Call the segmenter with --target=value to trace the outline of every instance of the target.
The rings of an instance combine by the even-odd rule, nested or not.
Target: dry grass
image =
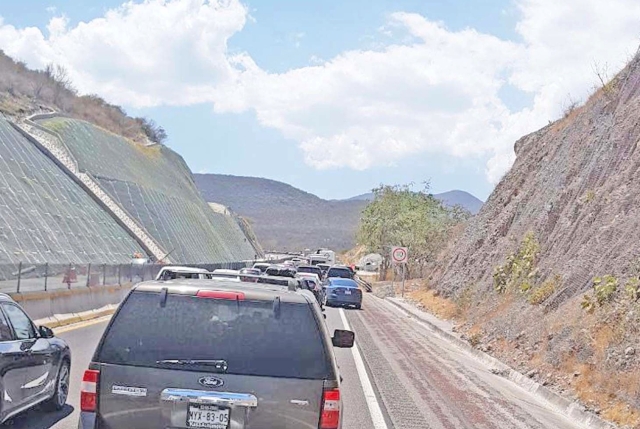
[[[546,363],[548,345],[544,340],[539,350],[527,363],[528,367],[538,368],[541,372],[555,374],[557,382],[565,388],[572,390],[579,400],[593,408],[598,408],[602,417],[617,424],[640,428],[640,410],[635,405],[640,393],[640,368],[633,368],[627,371],[620,371],[605,364],[608,350],[612,347],[624,344],[626,327],[613,313],[608,316],[614,322],[602,323],[602,314],[587,315],[577,309],[577,303],[574,305],[565,307],[562,311],[546,321],[546,332],[558,333],[569,328],[572,334],[566,341],[575,344],[581,344],[592,348],[594,353],[588,362],[579,362],[574,350],[563,353],[560,366],[555,368]]]
[[[540,374],[551,374],[547,380],[557,386],[570,391],[584,404],[591,409],[598,409],[601,417],[622,426],[640,428],[640,408],[636,407],[640,392],[640,368],[633,367],[626,371],[617,370],[606,362],[608,352],[613,346],[620,350],[628,341],[633,322],[625,322],[622,312],[585,314],[579,307],[579,296],[574,301],[566,304],[562,308],[540,321],[542,325],[524,335],[521,339],[509,340],[499,334],[491,340],[492,354],[507,363],[523,368],[537,369]],[[510,313],[521,304],[522,296],[516,293],[507,293],[499,297],[493,295],[480,303],[481,298],[473,295],[473,287],[465,288],[465,298],[449,299],[432,290],[425,281],[420,289],[409,293],[409,297],[424,306],[426,310],[443,319],[453,319],[466,325],[465,333],[470,344],[477,347],[485,341],[485,337],[496,325],[496,321],[508,320]],[[532,292],[534,302],[541,302],[560,286],[561,280],[554,276]],[[580,356],[576,351],[583,348],[591,349],[594,353],[589,357]],[[522,353],[526,348],[535,344],[532,353]],[[463,308],[468,301],[473,302],[466,313]],[[559,365],[552,363],[554,357],[560,355]],[[550,343],[559,348],[549,349]]]
[[[582,113],[584,109],[584,105],[581,106],[577,104],[571,103],[565,110],[564,114],[562,118],[554,122],[552,126],[552,131],[555,133],[559,133],[563,131],[566,127],[572,124],[577,120],[578,116]]]
[[[436,290],[422,289],[420,290],[414,291],[407,294],[410,299],[418,302],[425,307],[426,310],[440,318],[448,320],[455,319],[459,314],[459,309],[455,302],[447,298],[440,296]]]
[[[562,280],[560,276],[553,276],[553,277],[544,282],[543,284],[533,290],[528,297],[528,302],[533,305],[537,305],[542,303],[552,295],[556,291]]]
[[[637,410],[629,408],[624,402],[616,401],[614,405],[611,406],[607,409],[602,412],[602,416],[606,419],[617,423],[621,425],[627,425],[632,427],[637,428],[640,423],[640,414]]]
[[[96,95],[87,95],[79,96],[73,87],[64,69],[60,67],[53,67],[48,70],[29,70],[24,63],[15,61],[0,50],[0,113],[13,117],[25,116],[42,110],[53,109],[75,118],[85,120],[112,132],[138,142],[145,142],[149,138],[161,142],[167,137],[163,129],[150,120],[143,118],[131,118],[120,106],[112,105]]]
[[[573,386],[577,396],[584,403],[595,405],[600,409],[603,417],[620,425],[627,425],[636,428],[640,423],[640,411],[625,401],[623,397],[637,397],[640,386],[640,373],[636,372],[620,373],[612,373],[601,369],[594,365],[576,364],[574,358],[568,358],[564,370],[578,375],[575,379]]]
[[[500,302],[490,310],[483,314],[478,317],[478,322],[482,324],[487,324],[493,320],[498,319],[502,316],[509,312],[518,298],[517,294],[513,291],[509,291],[499,296],[502,298],[495,298]]]

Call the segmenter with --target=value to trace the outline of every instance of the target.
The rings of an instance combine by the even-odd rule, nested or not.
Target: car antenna
[[[281,308],[281,301],[279,296],[275,298],[273,304],[273,310],[274,316],[277,320],[278,319],[280,318]]]
[[[164,287],[163,289],[162,287],[160,298],[160,304],[161,308],[164,308],[166,305],[166,303],[168,295],[168,288]]]

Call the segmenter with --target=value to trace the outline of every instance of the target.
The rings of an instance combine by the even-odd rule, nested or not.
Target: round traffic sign
[[[408,256],[407,248],[403,247],[394,247],[392,250],[392,259],[394,263],[403,263],[407,262]]]

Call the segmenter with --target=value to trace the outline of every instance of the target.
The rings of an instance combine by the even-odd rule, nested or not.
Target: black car
[[[47,327],[37,327],[18,304],[6,294],[0,294],[0,381],[2,385],[3,395],[0,399],[0,423],[4,423],[16,415],[33,407],[42,404],[51,411],[61,410],[65,406],[68,394],[71,357],[69,346],[62,340],[55,337],[52,330]]]
[[[328,271],[326,277],[327,279],[332,278],[340,278],[353,279],[354,275],[353,271],[349,267],[342,265],[333,265]]]
[[[295,268],[289,266],[279,265],[273,265],[266,269],[265,273],[267,276],[286,277],[294,278],[297,272]]]
[[[317,266],[309,265],[302,265],[297,267],[297,272],[300,273],[310,273],[318,275],[318,278],[322,280],[323,278],[323,272],[321,268]]]

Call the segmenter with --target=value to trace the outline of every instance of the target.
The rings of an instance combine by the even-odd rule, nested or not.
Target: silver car
[[[339,376],[332,347],[353,347],[354,333],[337,329],[331,338],[313,293],[292,286],[201,280],[177,280],[161,282],[148,282],[137,285],[123,302],[109,324],[84,377],[81,399],[80,429],[133,429],[184,428],[231,429],[340,428],[342,417]]]

